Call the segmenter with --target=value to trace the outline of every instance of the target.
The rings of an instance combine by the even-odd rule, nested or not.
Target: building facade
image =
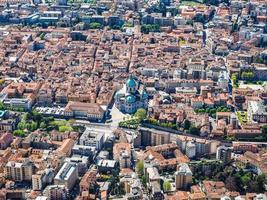
[[[32,162],[28,160],[24,160],[23,162],[19,162],[9,161],[6,165],[4,169],[5,177],[10,180],[17,181],[31,181],[33,173],[34,173],[34,166]]]
[[[177,170],[175,174],[175,181],[176,189],[186,189],[192,182],[192,173],[189,167],[186,163],[182,163],[177,166]]]

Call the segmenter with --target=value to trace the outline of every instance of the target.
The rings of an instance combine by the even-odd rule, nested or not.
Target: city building
[[[97,165],[97,167],[99,171],[100,172],[104,173],[111,172],[111,171],[116,169],[117,166],[118,168],[117,162],[114,160],[100,159],[102,160],[98,160]],[[124,160],[124,163],[121,165],[127,166],[127,162],[126,164]]]
[[[196,155],[196,144],[190,141],[191,142],[187,142],[186,145],[185,153],[187,157],[191,159],[192,157],[193,159]]]
[[[65,185],[48,185],[44,190],[44,196],[48,198],[48,200],[57,200],[68,199],[69,197],[69,191]]]
[[[60,154],[66,156],[70,156],[72,151],[72,147],[74,146],[75,142],[73,139],[65,139],[62,144],[56,151]]]
[[[63,185],[69,190],[71,190],[75,184],[78,178],[78,172],[77,165],[74,163],[69,162],[65,162],[57,174],[54,179],[54,183],[57,185]]]
[[[54,170],[50,168],[47,169],[42,171],[38,171],[37,173],[32,175],[32,189],[37,191],[41,191],[47,184],[51,184],[53,180],[54,176]]]
[[[175,183],[176,189],[185,189],[189,187],[192,183],[192,177],[193,175],[189,167],[186,163],[182,163],[177,166],[177,171],[175,173]]]
[[[224,146],[221,146],[217,148],[216,158],[217,160],[221,160],[222,162],[226,164],[230,162],[231,160],[231,158],[232,148]]]
[[[266,123],[267,121],[267,113],[265,109],[265,107],[262,101],[248,101],[248,106],[247,110],[248,116],[249,121],[254,122],[262,123]]]
[[[13,82],[4,88],[1,92],[1,102],[6,106],[13,108],[21,108],[27,110],[31,109],[31,108],[36,101],[36,96],[41,86],[41,83],[17,83]]]
[[[170,143],[170,133],[166,131],[162,131],[151,128],[140,127],[138,131],[139,131],[139,133],[135,139],[134,144],[134,146],[138,147],[139,146],[145,146],[143,147],[150,146],[155,146],[159,145],[166,144]]]
[[[131,166],[132,159],[131,146],[129,143],[116,143],[113,148],[113,156],[114,160],[118,162],[121,169],[122,168],[130,168]]]
[[[105,130],[105,127],[97,126],[93,126],[91,127],[86,127],[85,131],[83,133],[79,139],[79,145],[89,146],[91,147],[95,147],[96,150],[99,151],[102,149],[105,141],[105,134],[109,134],[111,132]]]
[[[0,138],[0,149],[5,149],[12,143],[13,139],[13,135],[10,133],[5,133],[1,135]]]
[[[95,103],[88,103],[69,101],[64,110],[64,115],[69,118],[87,119],[93,121],[97,121],[99,122],[103,120],[105,116],[106,111],[99,105]]]
[[[79,176],[83,176],[86,172],[88,168],[89,164],[89,157],[81,155],[74,154],[74,155],[71,156],[73,157],[69,157],[65,158],[65,162],[69,162],[74,163],[77,165],[78,173]]]
[[[8,179],[15,181],[30,181],[32,180],[32,176],[34,173],[34,166],[33,162],[29,161],[28,159],[24,159],[24,160],[20,162],[16,161],[8,161],[4,168],[5,177]]]

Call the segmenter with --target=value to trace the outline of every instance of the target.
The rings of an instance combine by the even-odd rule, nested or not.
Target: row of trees
[[[146,187],[147,185],[147,180],[145,175],[144,174],[144,161],[140,160],[138,160],[136,164],[136,170],[139,176],[143,186]]]
[[[245,81],[253,81],[255,78],[255,74],[251,71],[243,71],[241,74],[241,79]],[[238,87],[238,75],[237,73],[233,73],[231,76],[232,83],[234,88]]]
[[[143,120],[146,119],[147,113],[145,109],[141,108],[137,110],[135,114],[131,116],[131,119],[126,120],[119,122],[119,126],[125,128],[136,129]]]
[[[159,32],[160,30],[160,26],[157,24],[144,24],[142,25],[141,26],[141,32],[147,34],[150,32]]]
[[[255,76],[253,72],[251,71],[243,71],[241,74],[241,78],[244,80],[248,81],[252,81],[253,80]]]
[[[216,117],[216,113],[219,112],[230,112],[231,110],[229,108],[222,106],[215,108],[206,108],[196,109],[195,112],[198,113],[208,113],[209,115],[210,116],[214,118]]]
[[[160,126],[160,127],[172,129],[176,130],[180,127],[178,125],[174,123],[168,122],[164,123],[166,122],[159,122],[158,120],[151,118],[150,118],[145,122],[149,122],[148,123],[156,126]]]
[[[233,73],[231,76],[232,83],[234,88],[237,88],[238,86],[238,74],[237,73]]]

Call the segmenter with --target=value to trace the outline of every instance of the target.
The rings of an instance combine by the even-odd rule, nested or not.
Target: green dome
[[[129,103],[134,103],[136,99],[135,96],[131,95],[127,95],[129,96],[126,96],[126,102]]]
[[[137,86],[137,85],[135,80],[131,77],[131,78],[128,79],[126,83],[127,87],[132,87],[130,88],[135,87]]]

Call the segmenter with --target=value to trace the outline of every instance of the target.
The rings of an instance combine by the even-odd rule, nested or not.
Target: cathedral
[[[138,108],[142,108],[147,109],[148,103],[148,95],[144,87],[138,81],[133,78],[133,76],[130,76],[126,83],[121,90],[118,91],[115,96],[115,104],[118,109],[122,112],[131,114],[136,112]]]

